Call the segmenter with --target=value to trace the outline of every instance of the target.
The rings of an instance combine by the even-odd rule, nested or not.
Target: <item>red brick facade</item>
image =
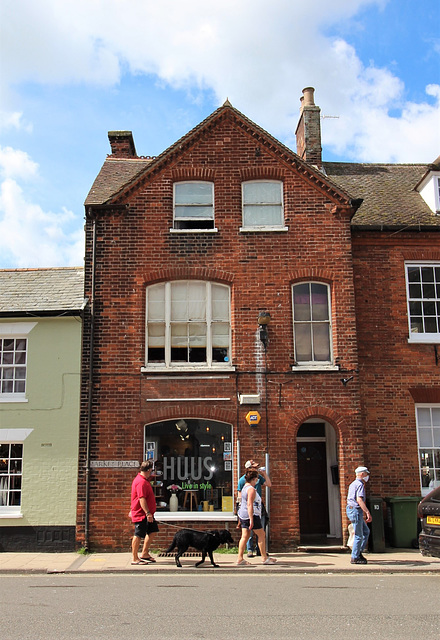
[[[322,508],[320,503],[311,504],[311,519],[306,531],[300,519],[297,431],[306,422],[325,424],[327,448],[326,475],[331,485],[330,466],[339,465],[339,483],[321,492],[324,508],[330,510],[328,533],[337,540],[346,536],[345,496],[356,465],[369,464],[374,495],[407,495],[419,493],[417,440],[412,389],[440,386],[433,345],[408,345],[404,261],[407,255],[421,256],[438,241],[438,234],[352,233],[351,220],[357,206],[344,191],[227,104],[161,156],[140,165],[117,189],[100,203],[87,204],[86,296],[92,301],[85,317],[78,523],[78,543],[95,548],[126,549],[133,531],[128,517],[130,488],[135,468],[95,468],[93,461],[140,461],[144,454],[144,425],[168,420],[191,419],[212,420],[232,425],[233,445],[234,493],[246,459],[268,456],[273,487],[270,493],[270,549],[295,548],[304,533],[313,533],[313,511]],[[221,371],[200,368],[195,372],[145,370],[146,334],[146,286],[177,280],[198,280],[229,285],[231,294],[232,368]],[[325,370],[295,367],[292,310],[292,285],[312,281],[329,285],[331,305],[332,365]],[[186,179],[214,182],[216,231],[173,232],[173,184]],[[283,182],[285,230],[242,232],[242,182],[263,179]],[[170,541],[177,525],[205,528],[229,527],[234,536],[238,536],[232,516],[213,520],[206,514],[179,513],[180,519],[164,521],[156,545],[163,546]],[[259,337],[258,312],[270,312],[267,351]],[[260,405],[239,404],[239,394],[259,394]],[[257,426],[249,426],[245,415],[256,409],[262,418]],[[433,250],[432,258],[440,261],[440,251]],[[106,162],[109,172],[115,158]]]

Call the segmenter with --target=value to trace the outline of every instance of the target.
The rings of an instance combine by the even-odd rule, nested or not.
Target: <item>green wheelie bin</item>
[[[387,509],[387,521],[390,545],[399,548],[417,548],[417,527],[418,523],[417,510],[417,506],[421,499],[419,496],[413,497],[405,496],[407,497],[391,497],[385,498]]]

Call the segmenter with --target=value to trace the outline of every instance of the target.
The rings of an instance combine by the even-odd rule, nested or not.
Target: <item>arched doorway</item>
[[[297,433],[297,455],[300,528],[301,542],[339,542],[342,536],[338,466],[338,444],[335,430],[328,422],[312,419],[302,424]]]

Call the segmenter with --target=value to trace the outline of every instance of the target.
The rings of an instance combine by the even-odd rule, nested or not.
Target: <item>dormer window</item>
[[[430,171],[421,182],[417,188],[420,194],[433,213],[440,214],[440,171]]]
[[[191,230],[214,229],[214,187],[213,182],[189,181],[187,182],[179,182],[174,184],[174,229],[183,230]]]

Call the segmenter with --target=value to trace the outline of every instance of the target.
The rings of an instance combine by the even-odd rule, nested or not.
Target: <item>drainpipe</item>
[[[91,435],[92,413],[93,385],[93,364],[94,342],[94,313],[95,291],[95,283],[96,239],[96,216],[93,215],[92,209],[89,209],[89,216],[92,220],[92,277],[90,299],[90,324],[89,347],[89,364],[88,387],[87,424],[86,442],[85,479],[85,499],[84,532],[84,547],[87,552],[89,549],[89,538],[90,488],[90,449]]]

